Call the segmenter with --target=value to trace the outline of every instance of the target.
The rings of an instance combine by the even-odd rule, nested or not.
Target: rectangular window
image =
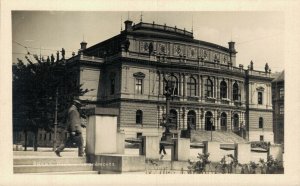
[[[136,79],[136,83],[135,88],[136,94],[142,94],[143,93],[142,89],[143,85],[143,80],[141,79]]]
[[[139,133],[136,134],[137,138],[141,138],[142,137],[142,133],[137,132]]]
[[[280,105],[279,112],[280,115],[283,115],[284,113],[284,105],[282,105],[284,104]]]
[[[262,92],[258,92],[258,104],[263,104],[263,96]]]
[[[260,141],[264,141],[264,136],[262,135],[260,135]]]
[[[284,98],[284,88],[280,88],[279,91],[279,95],[281,99]]]
[[[115,79],[113,79],[115,78],[111,79],[110,91],[110,95],[113,95],[115,91]]]

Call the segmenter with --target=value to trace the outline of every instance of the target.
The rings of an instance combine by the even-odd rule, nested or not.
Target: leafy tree
[[[34,55],[34,63],[30,58],[26,56],[27,64],[18,58],[18,63],[13,65],[13,120],[14,130],[21,130],[25,132],[25,151],[27,147],[27,134],[29,131],[34,133],[34,150],[37,150],[37,136],[39,128],[49,132],[53,131],[54,126],[54,122],[56,102],[56,96],[58,100],[58,126],[63,126],[66,121],[67,111],[73,99],[83,95],[90,90],[87,89],[83,90],[77,80],[79,71],[77,70],[78,66],[70,66],[64,58],[60,60],[55,61],[53,56],[47,58],[47,60],[39,59],[37,55]]]

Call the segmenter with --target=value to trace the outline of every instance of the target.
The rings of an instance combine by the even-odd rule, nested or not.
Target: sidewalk
[[[25,158],[44,157],[55,157],[59,158],[61,157],[57,157],[52,148],[48,148],[42,147],[38,148],[38,151],[33,151],[33,149],[34,148],[31,147],[27,148],[27,151],[13,151],[13,157],[16,158]],[[61,152],[62,157],[77,157],[78,149],[76,148],[65,148],[63,152]],[[202,149],[190,149],[190,159],[193,160],[197,159],[197,156],[199,152],[200,154]],[[125,148],[125,154],[139,155],[139,149],[133,148]],[[167,160],[170,161],[171,159],[171,149],[166,149],[167,154],[163,157],[163,160]]]

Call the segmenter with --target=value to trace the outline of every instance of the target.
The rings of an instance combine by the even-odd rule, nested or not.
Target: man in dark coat
[[[78,156],[81,157],[83,156],[83,142],[82,131],[81,127],[86,127],[82,124],[81,123],[81,117],[79,111],[82,105],[80,101],[78,100],[74,100],[72,106],[69,108],[68,113],[67,124],[67,128],[69,135],[69,136],[65,141],[65,142],[60,145],[56,150],[55,152],[57,156],[61,157],[60,152],[62,152],[65,147],[65,146],[69,146],[73,144],[75,142],[78,147]]]

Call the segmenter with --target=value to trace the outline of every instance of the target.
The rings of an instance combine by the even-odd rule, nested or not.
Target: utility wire
[[[265,36],[263,37],[259,37],[255,39],[248,40],[246,41],[238,42],[235,44],[241,44],[248,43],[254,41],[260,40],[273,37],[277,36],[283,33],[281,31],[280,33],[272,35]]]
[[[59,50],[55,49],[43,48],[32,47],[26,46],[18,42],[13,40],[13,42],[14,42],[19,45],[23,47],[28,51],[28,49],[33,49],[44,50],[55,51],[59,51],[60,49]],[[75,51],[71,51],[65,50],[65,52],[73,52]]]

